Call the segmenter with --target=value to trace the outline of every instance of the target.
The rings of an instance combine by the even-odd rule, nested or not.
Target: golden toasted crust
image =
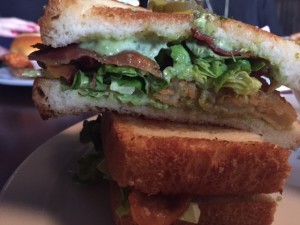
[[[232,197],[228,196],[224,198],[199,198],[198,203],[201,210],[201,214],[200,221],[199,225],[218,225],[222,224],[239,225],[253,225],[257,224],[264,225],[272,224],[274,218],[274,214],[276,210],[276,202],[272,200],[270,196],[264,195],[260,195],[256,196],[252,196],[252,199]],[[178,225],[183,225],[184,223],[179,222]]]
[[[274,214],[276,210],[276,202],[268,195],[261,194],[250,197],[224,196],[215,197],[209,196],[196,197],[193,201],[198,203],[201,213],[198,225],[256,225],[268,225],[272,224],[274,218]],[[112,185],[110,189],[111,204],[112,206],[115,223],[117,225],[136,225],[131,215],[120,217],[115,213],[120,203],[120,191],[116,185]],[[178,220],[172,225],[191,225],[193,224],[184,221]]]
[[[289,151],[269,143],[254,141],[232,141],[222,140],[221,136],[215,139],[198,137],[188,138],[189,133],[194,133],[193,128],[182,125],[182,131],[186,137],[176,134],[177,127],[168,122],[157,122],[112,114],[104,114],[102,129],[105,156],[111,177],[122,187],[133,187],[137,190],[150,194],[162,193],[167,194],[177,194],[181,193],[204,195],[211,195],[269,193],[281,191],[285,180],[289,174],[290,168],[288,163]],[[152,123],[161,130],[151,128]],[[224,133],[228,132],[224,127]]]

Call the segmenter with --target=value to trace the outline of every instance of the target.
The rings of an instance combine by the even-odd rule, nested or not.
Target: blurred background
[[[292,34],[300,32],[300,13],[298,13],[300,6],[300,0],[223,0],[197,0],[197,2],[201,4],[206,8],[213,9],[211,10],[218,14],[224,16],[226,5],[227,3],[228,11],[228,17],[240,20],[253,25],[267,26],[265,25],[274,26],[274,30],[270,31],[281,36],[289,36]],[[43,7],[47,2],[47,0],[12,0],[8,1],[1,1],[0,12],[0,18],[10,18],[14,17],[37,23],[38,18],[41,16]],[[9,48],[12,38],[7,38],[0,35],[0,46]],[[143,7],[147,7],[148,0],[140,0],[140,5]],[[122,0],[120,1],[128,2],[136,5],[138,0]],[[152,1],[160,2],[169,0],[149,0]],[[176,0],[180,2],[185,0]]]
[[[277,12],[280,24],[282,27],[284,36],[288,36],[294,33],[296,33],[300,32],[300,12],[299,14],[300,6],[300,1],[298,0],[276,0]]]
[[[1,1],[0,6],[0,18],[19,18],[23,20],[30,21],[37,23],[38,19],[42,14],[43,10],[43,6],[49,1],[47,0],[11,0],[7,1]],[[0,45],[9,48],[11,43],[14,37],[10,38],[6,37],[0,35]],[[8,27],[11,24],[7,24]],[[0,27],[1,29],[1,24]]]
[[[272,32],[278,35],[283,36],[289,36],[292,34],[300,32],[300,16],[299,12],[300,6],[300,0],[232,0],[196,0],[197,3],[210,10],[220,15],[227,17],[236,19],[257,26],[264,26],[268,25],[274,28]],[[147,7],[147,0],[141,0],[140,2],[143,7]],[[169,0],[149,0],[160,2]],[[228,8],[226,13],[226,7]]]

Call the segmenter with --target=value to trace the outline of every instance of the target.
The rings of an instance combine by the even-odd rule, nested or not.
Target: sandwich
[[[33,87],[33,99],[43,119],[90,112],[96,114],[103,113],[100,126],[101,137],[96,135],[97,145],[103,146],[104,158],[98,166],[112,182],[111,189],[112,203],[116,224],[136,224],[140,225],[157,224],[169,225],[173,224],[232,225],[254,224],[271,225],[277,202],[270,197],[270,193],[281,193],[290,170],[288,162],[289,150],[300,144],[299,124],[295,110],[275,89],[282,84],[299,90],[300,48],[294,43],[235,20],[222,18],[205,10],[197,10],[191,14],[159,13],[111,0],[50,0],[39,21],[43,44],[35,45],[39,49],[28,57],[39,62],[42,76],[36,78]]]
[[[272,224],[277,203],[270,193],[282,193],[285,180],[289,174],[290,170],[288,159],[290,153],[287,149],[268,143],[263,142],[261,136],[251,132],[228,128],[209,125],[195,125],[153,120],[107,112],[95,120],[85,122],[81,135],[96,141],[101,140],[103,158],[98,161],[97,166],[111,182],[110,191],[115,224],[130,224],[145,225],[160,224],[169,225],[173,224],[188,225],[196,224],[207,225],[252,225],[256,224],[265,225]]]
[[[90,1],[78,0],[50,0],[39,21],[43,44],[35,46],[40,49],[28,57],[37,61],[42,68],[42,76],[36,78],[33,88],[33,99],[41,115],[45,119],[72,114],[80,114],[86,112],[99,113],[107,110],[161,120],[166,120],[195,124],[212,124],[255,132],[261,135],[265,141],[292,149],[300,143],[299,124],[295,110],[276,90],[277,86],[284,85],[296,90],[300,90],[300,47],[293,42],[286,40],[267,32],[232,19],[223,18],[204,10],[198,10],[191,14],[159,13],[111,0],[94,0]]]
[[[42,42],[39,34],[37,33],[25,33],[19,35],[13,40],[11,44],[10,49],[1,59],[8,68],[10,70],[11,74],[17,77],[22,78],[22,75],[27,72],[32,71],[38,68],[38,67],[37,63],[33,60],[29,60],[28,57],[29,54],[37,50],[37,49],[32,46]]]

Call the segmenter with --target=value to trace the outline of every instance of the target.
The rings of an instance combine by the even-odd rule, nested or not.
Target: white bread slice
[[[203,126],[195,126],[163,121],[145,120],[139,118],[110,113],[103,114],[101,129],[104,153],[107,167],[110,175],[121,187],[130,187],[147,194],[151,195],[159,193],[168,194],[215,195],[226,195],[230,194],[241,195],[259,193],[271,193],[281,191],[285,181],[290,171],[288,160],[290,154],[288,150],[269,143],[261,142],[261,137],[252,133],[226,128]]]
[[[192,16],[181,14],[153,13],[144,9],[139,7],[135,7],[111,0],[50,0],[44,11],[44,15],[39,21],[41,28],[41,32],[43,43],[55,47],[65,46],[72,43],[79,43],[83,41],[108,38],[119,40],[134,37],[138,39],[162,39],[170,41],[181,39],[181,40],[191,36],[191,29],[194,25]],[[296,90],[300,90],[300,46],[291,41],[289,41],[267,32],[254,27],[232,19],[220,19],[217,15],[212,15],[217,30],[212,35],[213,38],[219,40],[226,40],[227,45],[232,45],[236,50],[241,49],[245,49],[256,56],[266,59],[271,62],[274,70],[278,70],[280,75],[278,79],[284,81],[284,85]]]
[[[296,90],[300,90],[300,46],[294,42],[284,39],[266,31],[259,29],[247,24],[238,21],[227,19],[229,20],[223,20],[217,21],[218,25],[218,29],[212,36],[212,37],[220,40],[225,39],[228,45],[233,45],[240,49],[247,49],[259,57],[266,59],[270,61],[272,66],[275,66],[274,69],[278,69],[281,77],[279,79],[283,80],[285,85],[291,88]]]
[[[200,216],[198,224],[199,225],[271,225],[274,219],[274,214],[276,210],[277,203],[270,195],[260,194],[249,197],[241,196],[242,197],[234,196],[200,196],[193,199],[192,202],[198,204],[200,211]],[[114,219],[116,225],[138,225],[134,221],[130,213],[121,217],[117,215],[116,210],[120,205],[120,190],[116,184],[110,185],[110,196]],[[178,219],[171,225],[195,225],[195,223],[191,223]],[[140,210],[146,210],[150,208],[144,208]],[[155,211],[153,215],[157,215]],[[160,214],[158,216],[164,217]]]
[[[287,148],[292,149],[300,144],[300,124],[297,120],[290,129],[284,130],[277,130],[269,124],[258,118],[252,117],[247,118],[243,117],[224,118],[199,110],[201,109],[189,110],[185,110],[178,108],[170,107],[167,111],[158,109],[148,106],[135,106],[121,103],[107,99],[98,99],[80,96],[77,91],[71,90],[61,91],[59,80],[52,80],[39,78],[35,80],[33,90],[33,99],[40,112],[41,116],[45,119],[67,115],[73,115],[85,113],[89,113],[97,114],[104,110],[115,111],[126,114],[139,115],[154,119],[163,120],[168,120],[196,124],[205,124],[209,123],[224,126],[233,127],[239,129],[251,131],[260,135],[263,141],[268,142]]]
[[[43,43],[55,47],[61,47],[73,43],[79,43],[83,41],[99,39],[99,38],[108,39],[110,38],[118,40],[135,37],[142,39],[146,37],[152,36],[167,40],[174,40],[186,38],[191,35],[189,15],[180,14],[169,14],[153,13],[141,7],[136,7],[111,0],[58,0],[50,0],[44,12],[44,16],[39,19]]]

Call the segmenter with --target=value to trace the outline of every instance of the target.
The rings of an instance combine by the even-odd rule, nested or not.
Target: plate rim
[[[22,79],[12,75],[9,71],[7,67],[4,67],[0,68],[0,84],[4,85],[13,86],[32,86],[34,81],[34,79]],[[5,75],[9,77],[10,78],[4,77],[2,77]]]

